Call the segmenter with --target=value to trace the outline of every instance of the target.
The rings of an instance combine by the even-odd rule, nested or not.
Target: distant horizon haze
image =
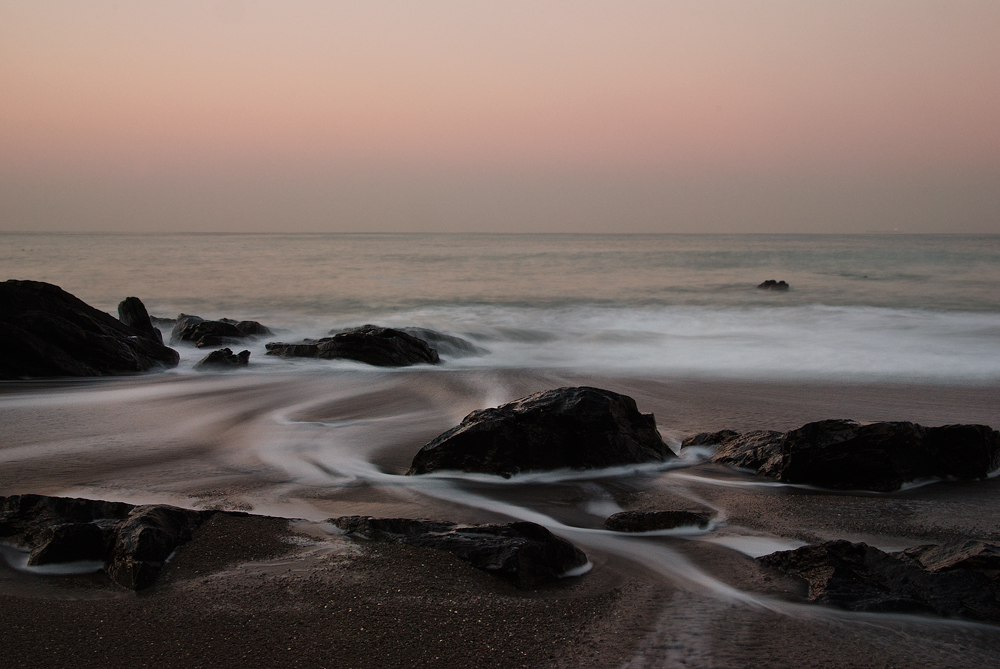
[[[0,1],[0,231],[221,232],[524,232],[1000,233],[1000,2],[910,0],[651,2],[402,2],[240,1],[151,3],[149,2]]]

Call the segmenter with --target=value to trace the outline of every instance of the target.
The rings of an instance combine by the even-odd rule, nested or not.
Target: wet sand
[[[155,586],[139,594],[123,591],[97,576],[45,577],[0,571],[0,627],[9,666],[224,666],[753,667],[976,667],[1000,665],[1000,628],[915,616],[856,614],[801,604],[802,584],[759,567],[742,549],[845,537],[892,549],[962,537],[1000,542],[1000,478],[968,483],[939,482],[889,495],[820,491],[764,484],[752,476],[711,465],[506,483],[470,480],[411,481],[399,478],[416,449],[471,410],[560,385],[594,384],[631,395],[643,411],[652,411],[668,440],[707,429],[786,429],[820,418],[1000,423],[998,388],[959,386],[789,384],[681,379],[614,379],[563,374],[495,371],[182,377],[166,376],[66,384],[4,384],[0,391],[6,433],[0,453],[0,494],[39,493],[241,510],[285,518],[215,516],[172,560]],[[352,513],[476,522],[538,518],[585,550],[595,566],[589,575],[522,592],[442,552],[356,541],[332,535],[320,523],[288,522],[287,518],[322,519]],[[711,508],[722,522],[712,532],[653,537],[619,536],[600,530],[604,517],[622,509],[656,510],[681,506]]]

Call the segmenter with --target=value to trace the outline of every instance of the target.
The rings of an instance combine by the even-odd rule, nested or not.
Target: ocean
[[[486,351],[483,355],[446,361],[453,368],[546,368],[633,374],[640,371],[684,377],[852,381],[992,382],[1000,376],[1000,235],[718,235],[180,234],[158,235],[78,234],[1,234],[0,261],[4,277],[48,281],[113,314],[120,299],[133,294],[143,300],[151,314],[171,318],[182,312],[203,316],[259,320],[287,340],[310,337],[365,323],[429,328],[465,337]],[[254,366],[286,369],[288,362],[265,358],[262,342],[250,347]],[[786,293],[756,289],[765,279],[785,280],[792,287]],[[189,371],[199,352],[185,349],[180,373]],[[355,363],[309,362],[313,365],[351,366]]]

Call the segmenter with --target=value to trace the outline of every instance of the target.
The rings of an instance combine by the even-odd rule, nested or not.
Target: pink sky
[[[1000,1],[719,0],[659,2],[514,1],[276,2],[0,2],[0,230],[549,231],[857,231],[880,230],[1000,232]]]

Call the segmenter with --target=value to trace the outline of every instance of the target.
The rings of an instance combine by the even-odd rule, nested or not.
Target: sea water
[[[51,281],[98,308],[114,313],[118,302],[129,294],[142,298],[151,314],[171,318],[182,312],[203,316],[260,320],[286,340],[319,336],[361,324],[425,327],[465,337],[485,351],[482,355],[447,360],[452,367],[581,369],[586,371],[739,378],[853,381],[992,382],[1000,377],[1000,235],[713,235],[197,234],[143,235],[95,234],[1,234],[0,277]],[[253,364],[288,369],[290,363],[264,357],[263,341],[251,346]],[[766,279],[785,280],[792,288],[784,292],[756,289]],[[182,373],[200,357],[197,351],[183,350]],[[300,360],[298,367],[339,363]]]

